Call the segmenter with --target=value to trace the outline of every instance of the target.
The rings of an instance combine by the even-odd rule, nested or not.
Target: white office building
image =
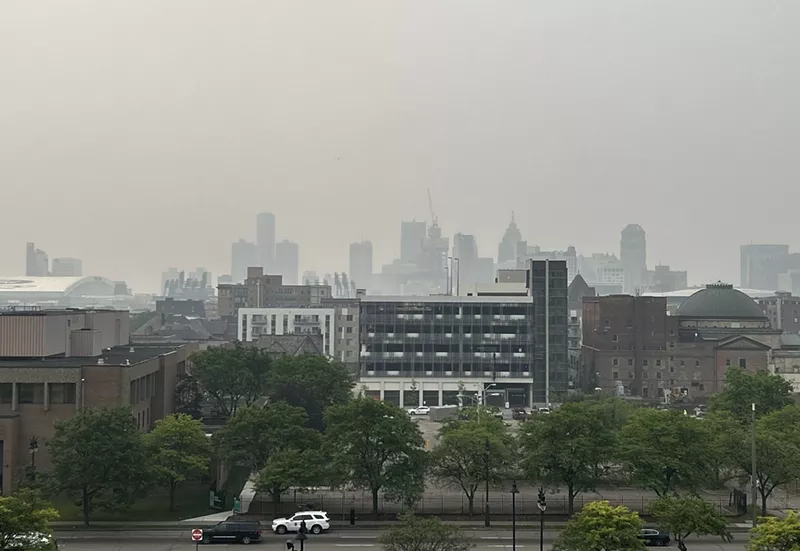
[[[336,329],[335,324],[336,317],[334,308],[239,308],[238,313],[238,340],[243,341],[254,341],[265,335],[322,335],[323,343],[323,351],[327,356],[336,357],[335,342]]]

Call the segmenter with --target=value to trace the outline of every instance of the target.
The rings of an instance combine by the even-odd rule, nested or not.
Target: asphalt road
[[[196,546],[190,539],[189,531],[98,532],[86,532],[57,533],[61,550],[69,551],[194,551]],[[317,536],[310,535],[305,544],[305,551],[379,551],[380,547],[377,539],[381,531],[364,531],[357,534],[330,533]],[[474,551],[511,551],[511,533],[507,531],[469,531],[468,536],[475,544]],[[717,538],[695,538],[687,542],[688,551],[746,551],[746,534],[735,534],[740,538],[726,545]],[[286,539],[292,539],[291,535],[280,536],[267,533],[263,542],[254,545],[253,549],[268,549],[272,551],[285,551]],[[524,551],[538,551],[539,546],[538,533],[518,533],[516,547]],[[221,551],[227,549],[246,549],[240,545],[215,544],[199,547],[207,551]],[[550,550],[557,533],[545,531],[545,549]]]

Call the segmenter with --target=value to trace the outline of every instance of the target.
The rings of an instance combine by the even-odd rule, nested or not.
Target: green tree
[[[306,447],[313,447],[319,440],[319,434],[306,426],[308,419],[303,409],[281,402],[275,402],[262,407],[251,406],[240,408],[223,429],[214,435],[214,443],[221,458],[231,465],[245,466],[252,473],[260,471],[266,466],[271,455],[283,449],[300,449]]]
[[[800,546],[800,514],[793,511],[788,511],[783,519],[772,517],[762,518],[758,524],[752,529],[748,545],[748,551],[796,551]]]
[[[303,450],[287,448],[270,455],[263,469],[259,472],[256,482],[256,490],[271,495],[274,504],[279,504],[283,493],[291,488],[305,488],[325,485],[328,472],[327,467],[328,459],[319,448],[308,448]]]
[[[732,367],[727,370],[724,391],[712,398],[710,411],[723,411],[728,412],[741,424],[750,424],[752,414],[751,407],[754,402],[757,406],[756,413],[757,417],[766,415],[793,403],[792,396],[793,389],[791,383],[779,375],[769,373],[765,371],[751,373],[742,368]]]
[[[714,477],[713,471],[719,450],[708,444],[714,440],[707,426],[703,422],[676,411],[664,411],[652,409],[642,409],[635,412],[621,429],[617,449],[617,455],[635,483],[639,486],[653,491],[660,497],[677,493],[681,490],[695,492]]]
[[[548,415],[541,415],[523,425],[520,437],[523,450],[523,468],[528,479],[535,481],[544,481],[567,486],[568,514],[572,515],[574,511],[574,498],[580,492],[594,489],[602,474],[599,466],[613,459],[617,432],[616,420],[613,416],[613,411],[601,402],[588,400],[579,402],[568,403]]]
[[[326,429],[325,440],[338,471],[345,481],[356,487],[366,489],[371,492],[373,500],[373,513],[377,515],[379,491],[385,490],[387,497],[401,497],[406,501],[413,501],[414,496],[404,490],[415,485],[418,489],[425,463],[424,441],[416,423],[397,405],[361,397],[347,403],[330,407],[325,414]]]
[[[577,514],[570,519],[553,546],[554,551],[641,551],[645,549],[644,542],[640,537],[643,523],[638,514],[623,506],[613,507],[606,501],[597,501],[589,503]]]
[[[649,504],[649,512],[655,519],[658,526],[664,531],[671,533],[681,551],[686,551],[685,539],[690,535],[694,534],[700,536],[711,535],[720,536],[725,542],[729,542],[733,539],[728,529],[727,518],[719,512],[716,506],[696,496],[687,496],[681,497],[665,496]]]
[[[201,403],[203,398],[202,390],[198,381],[193,375],[186,373],[178,375],[175,393],[175,405],[176,413],[186,414],[195,419],[202,419]]]
[[[474,499],[477,491],[486,484],[487,478],[490,484],[496,485],[506,480],[512,468],[514,457],[515,441],[508,433],[507,428],[501,422],[499,429],[493,421],[480,422],[473,420],[444,426],[440,432],[440,441],[431,454],[431,475],[444,485],[460,489],[467,499],[469,515],[474,514]]]
[[[226,416],[233,416],[241,404],[248,406],[253,405],[267,394],[267,380],[271,365],[271,359],[267,352],[256,347],[237,343],[231,348],[211,347],[192,355],[192,373],[205,391],[213,398],[221,412]]]
[[[208,471],[211,452],[210,445],[202,424],[187,414],[176,414],[157,421],[152,432],[145,436],[147,445],[153,464],[154,471],[158,484],[169,491],[169,510],[173,512],[176,491],[180,483],[200,476]]]
[[[268,379],[268,396],[271,402],[282,401],[305,410],[309,419],[309,426],[322,432],[324,426],[323,413],[329,406],[345,403],[353,398],[354,384],[345,364],[317,355],[306,354],[299,356],[284,356],[273,363]]]
[[[85,526],[89,526],[91,512],[98,508],[111,510],[124,509],[144,493],[147,488],[151,473],[151,462],[143,439],[129,408],[116,408],[112,409],[86,409],[70,420],[56,421],[54,437],[47,442],[52,458],[52,469],[50,476],[56,490],[74,499],[82,511]]]
[[[784,485],[800,477],[800,407],[792,405],[766,415],[756,420],[756,473],[759,495],[761,499],[762,515],[767,516],[767,501],[777,487]],[[738,431],[734,432],[729,436],[728,453],[732,457],[743,474],[741,482],[745,483],[752,478],[752,455],[750,443],[752,439],[751,427],[740,427]]]
[[[433,517],[418,517],[411,515],[405,515],[400,523],[380,536],[379,541],[384,551],[468,551],[474,546],[457,526],[445,524],[440,519]]]
[[[50,533],[49,523],[59,517],[56,510],[39,498],[35,492],[27,489],[23,489],[10,496],[0,497],[0,550],[16,548],[20,545],[19,536]],[[46,549],[46,543],[42,544],[38,549]],[[37,547],[33,547],[31,551],[38,551]]]

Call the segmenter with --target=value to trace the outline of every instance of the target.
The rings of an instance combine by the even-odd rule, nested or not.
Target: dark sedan
[[[671,541],[669,533],[663,532],[656,529],[648,528],[642,530],[640,536],[644,541],[645,545],[650,546],[668,546]]]

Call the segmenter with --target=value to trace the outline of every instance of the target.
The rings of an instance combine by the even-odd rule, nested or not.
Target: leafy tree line
[[[81,508],[85,526],[89,526],[92,513],[98,510],[124,510],[155,487],[164,488],[169,496],[170,511],[174,506],[176,493],[183,482],[198,478],[207,472],[211,456],[211,448],[201,423],[185,414],[175,414],[158,421],[150,433],[141,433],[129,408],[86,409],[73,418],[55,423],[55,436],[46,443],[52,458],[52,469],[42,474],[44,490],[53,495],[65,495]]]

